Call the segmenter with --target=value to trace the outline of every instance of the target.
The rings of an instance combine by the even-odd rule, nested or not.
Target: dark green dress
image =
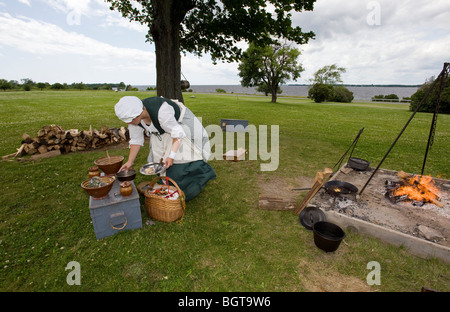
[[[206,185],[208,181],[216,178],[215,172],[209,164],[202,160],[181,164],[175,164],[168,168],[165,175],[174,180],[185,194],[186,198],[186,202],[192,199],[200,193]]]

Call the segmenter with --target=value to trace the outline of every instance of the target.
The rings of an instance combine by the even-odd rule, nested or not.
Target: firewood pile
[[[61,126],[54,125],[44,126],[37,132],[37,136],[32,137],[25,132],[22,136],[22,145],[18,148],[17,152],[12,154],[1,157],[5,159],[26,155],[31,155],[36,157],[38,155],[54,155],[64,153],[75,152],[99,148],[123,142],[129,140],[129,135],[128,128],[122,127],[119,129],[102,126],[100,130],[94,129],[91,126],[89,130],[84,130],[80,131],[77,129],[64,130]]]

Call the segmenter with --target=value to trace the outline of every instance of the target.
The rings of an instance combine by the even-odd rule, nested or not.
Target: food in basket
[[[171,190],[166,187],[160,187],[162,188],[154,189],[149,193],[152,195],[162,196],[163,197],[167,199],[178,199],[179,195],[177,189]]]

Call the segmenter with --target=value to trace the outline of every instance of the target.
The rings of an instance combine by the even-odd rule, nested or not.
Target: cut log
[[[397,176],[403,180],[406,180],[412,178],[410,175],[403,171],[399,171],[397,174]]]
[[[289,198],[277,198],[264,196],[260,196],[259,199],[259,203],[258,205],[260,209],[267,210],[292,210],[295,208],[295,204],[296,204],[294,200]]]
[[[38,151],[40,154],[44,154],[48,152],[48,147],[45,145],[41,145],[38,147]]]
[[[37,153],[41,154],[45,154],[50,151],[58,150],[64,153],[73,152],[97,148],[126,141],[129,137],[128,128],[122,127],[119,129],[102,126],[100,131],[94,128],[90,125],[88,130],[71,129],[66,131],[60,126],[51,124],[50,126],[44,126],[38,131],[36,137],[32,137],[26,133],[23,132],[21,146],[16,153],[9,154],[2,157],[4,159],[24,154],[33,155]]]
[[[32,160],[36,160],[44,158],[49,158],[61,155],[61,151],[59,150],[56,150],[52,151],[41,154],[32,155],[31,158]]]
[[[312,186],[310,191],[308,193],[303,199],[301,203],[295,208],[294,213],[298,216],[302,210],[306,207],[309,202],[316,194],[328,179],[331,175],[333,171],[329,168],[325,168],[323,172],[317,172]]]
[[[119,131],[119,134],[123,141],[126,141],[127,140],[126,135],[126,131],[125,127],[122,126]]]
[[[23,156],[21,155],[26,154],[25,150],[24,150],[27,145],[26,143],[23,143],[20,148],[17,149],[17,152],[2,156],[2,160],[4,160],[17,157],[18,156]]]
[[[43,125],[42,130],[44,130],[46,134],[47,133],[52,130],[52,127],[50,126],[44,126]]]
[[[34,143],[26,144],[24,147],[25,152],[30,155],[32,155],[36,153],[37,153],[37,147],[40,145],[36,142],[32,142]]]
[[[2,156],[2,160],[7,160],[7,159],[15,157],[15,154],[17,153],[13,153],[11,154],[10,154]]]
[[[25,144],[22,144],[20,148],[18,150],[14,157],[21,156],[24,154],[25,154],[24,148],[25,146]]]
[[[26,133],[25,132],[22,136],[23,141],[21,142],[24,143],[31,143],[32,139],[31,136]]]

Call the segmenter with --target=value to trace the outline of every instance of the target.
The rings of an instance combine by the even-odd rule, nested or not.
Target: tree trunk
[[[272,98],[271,102],[274,103],[276,103],[277,99],[278,84],[273,84],[271,90],[272,88]]]
[[[157,96],[162,96],[171,99],[177,99],[183,103],[183,98],[181,90],[181,67],[180,44],[180,25],[186,13],[194,7],[193,1],[179,0],[152,0],[152,4],[155,17],[150,29],[150,32],[155,43],[156,64],[157,78],[156,84],[157,88]]]
[[[277,94],[275,90],[272,94],[272,98],[271,102],[274,103],[276,103],[277,99]]]

